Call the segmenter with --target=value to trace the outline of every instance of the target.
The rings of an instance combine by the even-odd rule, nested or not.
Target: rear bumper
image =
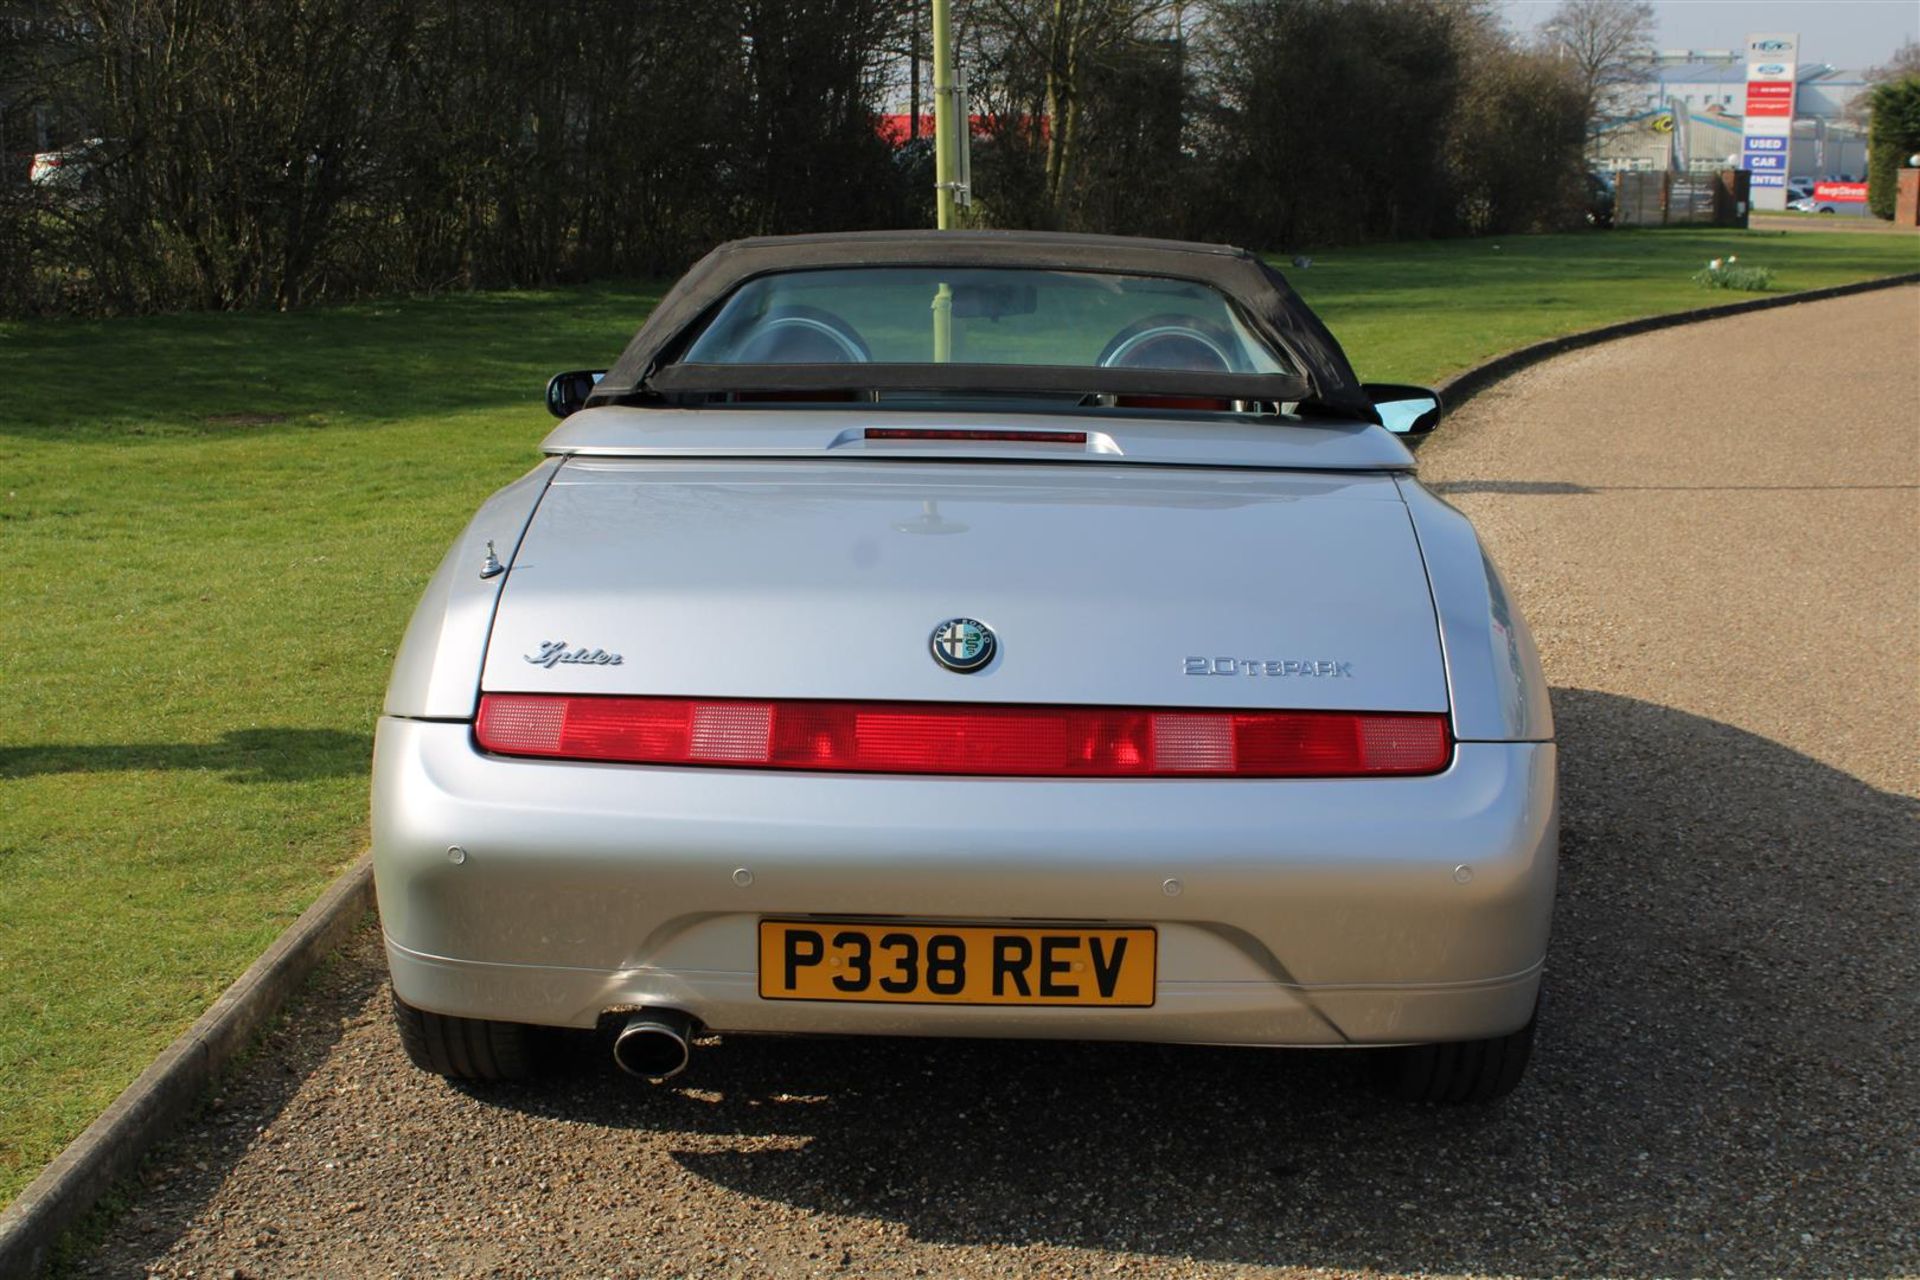
[[[374,786],[374,870],[396,992],[411,1004],[442,1013],[553,1025],[591,1026],[608,1007],[654,1005],[681,1008],[717,1031],[998,1036],[1299,1045],[1406,1043],[1497,1035],[1525,1023],[1537,991],[1550,917],[1556,864],[1555,749],[1551,743],[1461,743],[1449,771],[1431,778],[1321,781],[1079,781],[811,775],[500,760],[475,751],[467,724],[388,719],[378,729]],[[1147,924],[1159,930],[1158,986],[1151,1009],[990,1008],[765,1001],[757,996],[755,929],[762,915]]]

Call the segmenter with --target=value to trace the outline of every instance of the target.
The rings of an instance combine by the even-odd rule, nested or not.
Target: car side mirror
[[[1439,393],[1426,388],[1403,384],[1365,384],[1362,389],[1372,403],[1382,425],[1411,449],[1416,448],[1437,426],[1444,410]]]
[[[567,371],[554,375],[547,384],[546,401],[549,412],[557,418],[564,418],[579,410],[595,387],[605,376],[606,370],[590,371]]]

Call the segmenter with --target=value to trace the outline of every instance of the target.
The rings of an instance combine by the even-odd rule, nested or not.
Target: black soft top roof
[[[647,403],[667,394],[704,391],[751,391],[854,386],[1052,391],[1190,393],[1253,400],[1297,401],[1342,417],[1378,420],[1338,342],[1278,273],[1248,250],[1229,246],[1124,237],[1023,231],[951,231],[903,230],[752,238],[722,244],[696,263],[666,295],[586,402],[588,406]],[[1230,374],[1138,369],[1066,369],[1048,366],[912,365],[697,365],[672,363],[705,317],[740,285],[760,275],[798,270],[888,266],[1019,267],[1170,277],[1209,285],[1228,297],[1257,335],[1294,359],[1303,374]]]

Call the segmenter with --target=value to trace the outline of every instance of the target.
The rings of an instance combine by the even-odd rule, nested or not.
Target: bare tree
[[[1885,64],[1878,65],[1867,71],[1865,78],[1872,85],[1902,80],[1911,76],[1920,76],[1920,41],[1908,37]]]
[[[1873,113],[1871,101],[1878,86],[1920,76],[1920,42],[1908,37],[1887,62],[1867,69],[1864,74],[1865,86],[1846,103],[1845,120],[1853,127],[1863,132],[1869,130]]]
[[[1227,234],[1239,240],[1287,246],[1434,235],[1450,228],[1453,202],[1444,161],[1448,123],[1458,110],[1466,67],[1466,33],[1484,27],[1482,8],[1443,0],[1215,0],[1210,44],[1218,95],[1213,169]]]
[[[376,293],[541,283],[673,271],[721,238],[756,232],[925,224],[932,193],[929,147],[894,148],[875,119],[925,26],[921,0],[0,0],[0,146],[19,151],[86,143],[73,183],[28,183],[24,155],[0,187],[0,314],[297,306]],[[1530,228],[1563,222],[1577,184],[1586,99],[1564,85],[1609,85],[1645,39],[1645,5],[1568,0],[1562,55],[1513,51],[1491,0],[960,0],[954,11],[979,121],[974,218],[991,225],[1060,227],[1287,245]],[[1608,43],[1599,27],[1624,15],[1634,19]]]
[[[1463,91],[1449,121],[1446,162],[1458,202],[1455,213],[1463,229],[1479,235],[1569,229],[1585,225],[1586,183],[1583,157],[1587,123],[1582,87],[1571,64],[1541,50],[1515,47],[1496,33],[1463,31]]]
[[[1602,132],[1625,113],[1620,90],[1639,79],[1653,40],[1654,9],[1646,0],[1564,0],[1541,27],[1540,36],[1545,49],[1568,62],[1583,93],[1590,136]]]
[[[1068,200],[1079,163],[1085,108],[1096,72],[1146,42],[1163,41],[1174,35],[1170,19],[1181,6],[1172,0],[977,0],[968,13],[980,47],[998,52],[1002,77],[1020,79],[1017,66],[1035,74],[1044,133],[1044,202],[1052,220],[1058,221]]]
[[[17,120],[36,110],[63,124],[58,142],[94,138],[82,180],[50,185],[0,182],[0,311],[287,307],[370,292],[515,284],[675,270],[717,240],[748,232],[899,224],[905,179],[874,124],[884,50],[895,45],[896,0],[0,0],[0,71]]]

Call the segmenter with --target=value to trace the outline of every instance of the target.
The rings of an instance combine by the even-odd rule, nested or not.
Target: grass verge
[[[1843,232],[1728,231],[1706,228],[1669,229],[1383,245],[1314,255],[1310,269],[1287,269],[1290,279],[1344,344],[1363,378],[1379,381],[1432,382],[1534,341],[1632,318],[1726,303],[1735,299],[1690,280],[1713,259],[1737,254],[1740,265],[1770,271],[1773,295],[1920,270],[1920,237],[1882,237]]]
[[[371,731],[393,650],[424,578],[481,497],[530,465],[550,423],[537,399],[546,372],[618,349],[658,295],[646,286],[447,298],[286,315],[210,315],[0,326],[0,619],[0,1203],[9,1199],[236,976],[362,847]]]
[[[659,295],[646,284],[407,301],[307,312],[0,325],[0,896],[0,1205],[11,1198],[267,945],[363,845],[370,736],[395,645],[424,579],[479,500],[530,465],[549,425],[538,398],[548,372],[610,360]],[[1734,252],[1791,291],[1920,268],[1920,240],[1684,230],[1405,245],[1330,252],[1290,275],[1372,380],[1432,381],[1523,343],[1624,318],[1723,301],[1687,279],[1710,258]]]

